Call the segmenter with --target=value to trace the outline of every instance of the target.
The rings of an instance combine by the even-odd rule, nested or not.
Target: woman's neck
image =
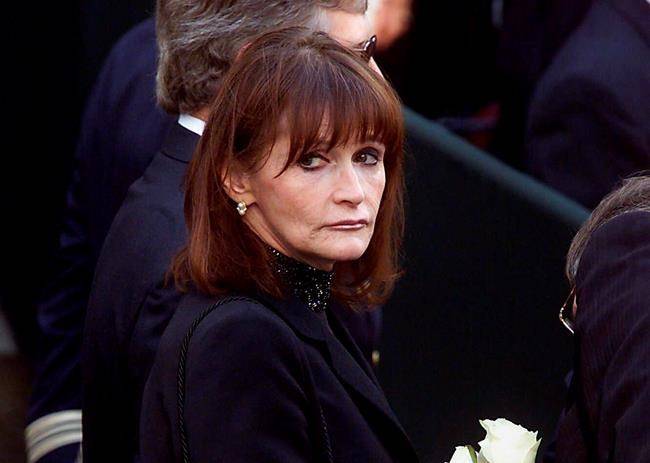
[[[292,291],[293,295],[307,305],[309,309],[315,312],[321,312],[327,309],[329,303],[334,275],[333,271],[324,271],[287,256],[273,247],[267,246],[269,252],[272,257],[274,269],[284,284]]]

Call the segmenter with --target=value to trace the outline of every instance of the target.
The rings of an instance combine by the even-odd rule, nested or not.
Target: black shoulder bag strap
[[[177,405],[181,452],[183,463],[191,463],[189,452],[189,447],[184,417],[185,401],[185,389],[186,363],[188,350],[191,339],[195,331],[202,321],[213,311],[220,306],[229,302],[242,301],[247,301],[259,305],[260,303],[253,299],[245,297],[228,297],[220,300],[203,311],[199,315],[192,323],[181,343],[178,368],[177,373]],[[333,463],[333,459],[328,430],[325,418],[320,403],[318,403],[318,409],[320,416],[320,429],[325,463]]]

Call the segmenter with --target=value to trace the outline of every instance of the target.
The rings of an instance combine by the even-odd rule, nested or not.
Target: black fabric
[[[577,389],[558,427],[557,463],[638,463],[650,461],[650,429],[648,418],[650,414],[650,286],[647,279],[650,274],[650,212],[634,212],[622,215],[601,226],[591,237],[582,257],[577,274],[576,356],[575,369]]]
[[[558,311],[568,292],[563,270],[565,254],[573,235],[588,214],[583,208],[534,180],[510,168],[430,122],[407,111],[408,148],[407,181],[408,199],[405,250],[405,273],[383,313],[382,358],[378,374],[388,398],[423,461],[448,461],[456,444],[478,442],[483,436],[477,419],[504,417],[541,433],[543,447],[549,442],[566,396],[565,376],[571,367],[571,340],[557,319]]]
[[[134,183],[107,236],[97,267],[86,318],[83,348],[83,372],[84,394],[83,406],[84,458],[90,461],[131,461],[137,451],[137,427],[141,395],[159,339],[176,306],[180,297],[173,284],[166,284],[166,274],[173,256],[183,244],[186,234],[183,212],[184,197],[181,185],[188,162],[180,160],[190,158],[199,137],[176,123],[171,129],[162,148],[140,179]]]
[[[279,301],[257,296],[260,303],[248,300],[234,300],[212,310],[196,329],[187,350],[184,418],[191,461],[237,462],[264,461],[301,462],[322,461],[319,435],[322,419],[313,405],[320,404],[327,424],[334,462],[377,461],[418,461],[410,443],[389,406],[369,365],[337,317],[332,317],[333,334],[326,330],[316,314],[295,298]],[[190,294],[181,302],[163,337],[144,393],[141,421],[141,461],[160,463],[180,461],[177,382],[178,362],[182,342],[195,319],[216,301]]]
[[[519,169],[523,169],[524,159],[524,142],[528,112],[531,97],[538,80],[566,39],[581,21],[593,0],[503,0],[503,22],[499,32],[499,42],[496,55],[498,78],[494,81],[498,92],[500,111],[494,139],[488,150],[510,165]]]
[[[193,321],[183,339],[180,348],[176,383],[177,391],[177,407],[180,451],[183,463],[187,463],[191,461],[185,418],[186,392],[188,348],[194,334],[198,327],[212,311],[229,302],[242,302],[257,304],[253,299],[234,296],[220,299],[202,312]],[[314,449],[314,456],[316,460],[326,463],[333,463],[333,456],[329,434],[320,401],[311,402],[311,415],[320,421],[314,441],[312,445]],[[322,320],[325,316],[325,311],[316,312]]]
[[[527,170],[546,183],[588,207],[593,207],[624,177],[641,170],[650,169],[650,58],[650,4],[644,0],[599,0],[594,2],[581,24],[569,38],[539,82],[530,109],[527,143],[526,166]]]

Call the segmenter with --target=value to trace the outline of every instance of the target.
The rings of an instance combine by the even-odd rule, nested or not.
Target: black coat
[[[617,183],[621,178],[650,167],[650,4],[645,0],[596,0],[587,13],[583,21],[569,38],[539,82],[530,107],[526,161],[528,171],[548,184],[588,207],[594,207]]]
[[[327,441],[334,462],[403,462],[418,461],[413,448],[389,406],[370,367],[337,316],[330,311],[330,332],[319,318],[297,299],[279,301],[268,298],[225,298],[214,308],[215,300],[189,295],[179,306],[164,335],[144,393],[141,420],[141,462],[146,463],[182,462],[180,428],[184,428],[190,462],[310,462],[327,461]],[[179,389],[179,361],[185,366]],[[184,410],[179,413],[179,391]],[[185,424],[178,424],[182,415]]]
[[[601,226],[591,237],[582,257],[577,275],[576,358],[570,401],[558,426],[556,447],[557,463],[646,463],[650,461],[650,227],[650,212],[634,212],[622,215]]]

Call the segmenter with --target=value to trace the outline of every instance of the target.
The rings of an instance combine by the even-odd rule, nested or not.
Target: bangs
[[[354,143],[377,143],[385,146],[384,161],[385,185],[371,240],[362,256],[354,261],[338,262],[332,289],[332,297],[349,308],[367,308],[385,303],[400,273],[399,257],[404,229],[403,118],[399,99],[388,83],[353,51],[344,47],[323,33],[299,28],[287,28],[263,34],[242,51],[220,85],[217,95],[210,108],[210,119],[188,168],[186,180],[185,209],[189,243],[174,259],[173,274],[180,287],[193,288],[210,295],[236,293],[269,294],[280,299],[286,296],[284,287],[270,263],[264,243],[237,211],[235,198],[231,196],[225,181],[231,170],[246,171],[261,168],[278,142],[287,150],[285,170],[308,152],[328,150]]]
[[[312,60],[311,66],[299,66],[293,69],[278,105],[279,111],[266,122],[275,127],[275,139],[279,135],[278,131],[282,130],[289,136],[290,146],[285,170],[305,153],[320,148],[329,150],[350,143],[377,142],[386,146],[384,161],[390,166],[393,160],[401,154],[403,137],[401,105],[396,94],[383,78],[364,63],[358,61],[355,56],[341,55],[344,66],[323,60]]]

